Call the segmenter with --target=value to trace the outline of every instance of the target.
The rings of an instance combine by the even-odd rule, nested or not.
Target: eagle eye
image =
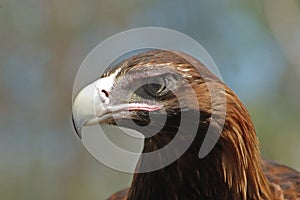
[[[162,96],[164,91],[166,90],[166,86],[164,85],[159,84],[155,83],[151,83],[144,85],[144,89],[147,94],[153,96],[157,97],[158,96]]]
[[[135,93],[139,95],[140,96],[154,98],[160,98],[164,97],[170,93],[171,91],[168,89],[167,84],[167,80],[163,77],[154,77],[146,80],[146,83],[136,90]]]

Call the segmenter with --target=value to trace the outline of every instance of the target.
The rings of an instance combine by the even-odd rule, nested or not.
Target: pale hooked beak
[[[106,78],[101,78],[85,87],[79,92],[74,101],[72,109],[72,120],[76,133],[81,140],[82,136],[82,128],[85,126],[91,126],[99,124],[104,124],[110,119],[118,119],[128,117],[130,116],[130,111],[153,111],[158,110],[162,108],[162,106],[156,105],[150,105],[143,103],[128,103],[116,102],[112,103],[112,97],[111,92],[113,85],[113,83],[110,77],[104,77]]]
[[[96,82],[94,82],[81,90],[76,97],[74,103],[72,107],[72,120],[74,127],[75,130],[80,139],[82,138],[81,132],[82,127],[90,120],[95,118],[96,117],[95,108],[95,104],[94,100],[97,98],[95,98],[96,86]]]

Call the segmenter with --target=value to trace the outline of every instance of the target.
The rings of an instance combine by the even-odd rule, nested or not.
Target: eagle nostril
[[[108,99],[109,95],[109,94],[106,90],[102,89],[101,92],[104,93],[104,94]]]

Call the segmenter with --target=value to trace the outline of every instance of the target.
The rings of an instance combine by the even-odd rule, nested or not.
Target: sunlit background
[[[132,175],[118,172],[106,167],[94,159],[74,135],[71,124],[71,99],[73,82],[77,71],[85,56],[99,43],[108,37],[121,31],[142,26],[157,26],[169,28],[185,33],[199,42],[211,55],[222,73],[224,81],[236,92],[249,109],[261,141],[263,157],[287,164],[300,171],[300,11],[300,0],[294,0],[199,0],[184,1],[176,0],[132,1],[128,0],[117,1],[101,0],[74,1],[60,0],[0,0],[0,170],[0,199],[16,200],[38,199],[95,200],[104,199],[117,190],[129,186]]]

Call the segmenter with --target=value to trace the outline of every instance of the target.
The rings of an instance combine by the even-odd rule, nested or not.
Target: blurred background
[[[129,186],[132,175],[115,171],[106,167],[94,159],[75,136],[71,124],[71,99],[73,82],[77,71],[85,56],[99,43],[108,37],[121,31],[142,26],[158,26],[172,29],[185,33],[199,42],[210,54],[221,71],[224,80],[239,96],[249,109],[261,141],[263,157],[287,164],[300,171],[300,57],[300,0],[228,0],[224,1],[212,0],[192,0],[188,1],[172,0],[135,1],[131,0],[114,1],[104,0],[71,1],[65,0],[0,0],[0,174],[0,199],[12,200],[17,199],[70,199],[75,200],[84,199],[95,200],[104,199],[117,190]]]

